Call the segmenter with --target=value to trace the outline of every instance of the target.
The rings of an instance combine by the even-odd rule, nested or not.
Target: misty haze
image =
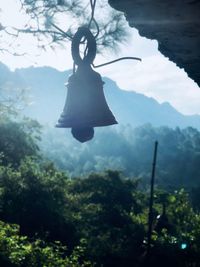
[[[158,267],[200,267],[200,140],[199,37],[198,30],[200,5],[199,1],[168,2],[158,3],[154,1],[90,0],[79,1],[73,0],[45,1],[9,0],[0,2],[0,206],[0,267]]]

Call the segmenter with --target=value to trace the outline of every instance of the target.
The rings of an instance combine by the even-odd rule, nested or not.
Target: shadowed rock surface
[[[129,23],[130,27],[133,27],[139,30],[140,35],[150,39],[156,39],[158,42],[158,48],[161,53],[186,71],[189,77],[191,78],[200,86],[200,0],[170,0],[166,1],[156,0],[109,0],[110,6],[125,13],[126,18]]]

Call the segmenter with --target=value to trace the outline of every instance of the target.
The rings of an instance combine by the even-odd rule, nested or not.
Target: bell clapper
[[[94,135],[94,128],[90,127],[84,127],[80,128],[76,127],[78,128],[72,128],[71,132],[74,138],[81,142],[82,143],[88,141],[92,139]]]

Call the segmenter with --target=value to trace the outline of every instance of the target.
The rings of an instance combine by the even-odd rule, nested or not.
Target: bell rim
[[[78,124],[72,123],[59,122],[54,126],[57,128],[76,128],[93,127],[99,127],[110,126],[114,125],[119,124],[115,119],[113,122],[107,122],[109,123],[101,122],[103,123],[98,122],[88,123],[88,121],[86,125],[86,123],[76,123]]]

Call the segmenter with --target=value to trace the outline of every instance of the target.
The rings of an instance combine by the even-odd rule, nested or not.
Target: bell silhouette
[[[62,113],[58,121],[56,127],[71,128],[72,135],[80,142],[85,142],[93,138],[94,134],[94,127],[106,126],[118,123],[115,119],[106,102],[103,90],[103,82],[99,73],[94,71],[91,66],[96,55],[96,42],[95,38],[87,27],[80,27],[74,36],[71,47],[74,64],[78,66],[77,71],[72,74],[69,78],[67,86],[68,89],[66,102]],[[87,40],[87,46],[83,58],[81,58],[79,48],[82,39]]]
[[[72,134],[75,138],[81,142],[85,142],[93,138],[94,132],[93,127],[107,126],[109,125],[118,124],[109,108],[106,101],[103,90],[103,82],[101,78],[100,74],[94,71],[89,64],[82,63],[78,68],[76,72],[72,75],[69,78],[67,86],[68,89],[66,102],[62,113],[58,121],[57,127],[68,128],[72,128]]]

